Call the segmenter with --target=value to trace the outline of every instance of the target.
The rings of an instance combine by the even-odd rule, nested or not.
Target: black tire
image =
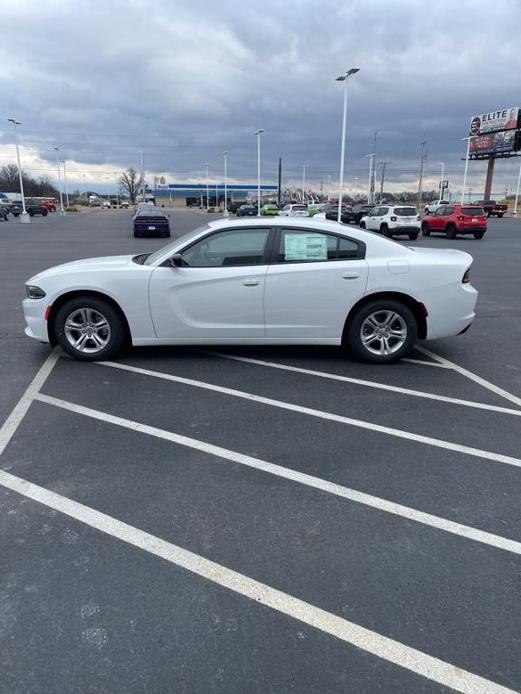
[[[452,239],[456,238],[456,229],[454,225],[453,224],[449,224],[446,228],[446,236],[448,239]]]
[[[13,211],[13,215],[16,219],[18,217],[20,213],[14,213]]]
[[[480,231],[482,232],[476,232],[473,234],[474,238],[478,240],[483,238],[484,234],[484,232]]]
[[[34,216],[34,212],[30,211],[28,212],[30,213],[28,213],[30,217],[33,217]]]
[[[134,231],[133,236],[134,234],[134,238],[140,238],[141,236],[140,232]]]
[[[428,225],[424,220],[421,225],[421,232],[424,237],[429,237],[431,232]]]
[[[418,330],[417,320],[412,311],[407,305],[397,300],[383,298],[369,302],[362,306],[354,315],[350,317],[343,336],[343,345],[358,359],[374,363],[386,364],[396,362],[410,354],[414,347],[417,338]],[[406,326],[406,336],[404,342],[396,351],[386,355],[376,354],[368,349],[362,342],[361,332],[364,321],[373,313],[392,311],[400,316]]]
[[[171,236],[171,235],[170,231],[165,232],[163,235],[166,239],[167,238]]]
[[[498,218],[502,218],[504,215],[504,213],[498,213],[497,216]]]
[[[381,233],[386,237],[390,237],[391,235],[388,227],[386,224],[382,224],[380,228],[380,233]]]
[[[47,216],[48,212],[47,211],[43,211],[42,214],[42,216],[45,216],[43,217]]]
[[[366,226],[365,222],[361,221],[359,223],[359,228],[364,229],[366,228]]]
[[[112,305],[105,301],[88,295],[82,296],[80,295],[66,302],[57,312],[54,322],[54,335],[63,350],[76,359],[81,361],[106,360],[113,358],[123,347],[127,338],[127,332],[124,322],[119,313]],[[83,308],[89,309],[102,315],[106,320],[110,329],[109,337],[105,347],[95,352],[82,352],[73,346],[65,333],[65,323],[68,317],[76,311]]]
[[[409,233],[408,236],[410,240],[417,240],[419,235],[419,232],[412,232],[414,233]]]

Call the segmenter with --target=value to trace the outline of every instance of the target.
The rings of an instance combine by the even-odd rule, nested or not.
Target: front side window
[[[387,214],[389,212],[389,208],[385,207],[381,208],[380,207],[380,211],[379,216],[383,216]]]
[[[353,240],[312,230],[307,231],[301,230],[291,230],[281,230],[277,259],[278,263],[305,262],[321,262],[331,260],[354,259],[363,257],[363,245]]]
[[[455,208],[453,207],[446,207],[445,210],[445,215],[450,215],[454,214]]]
[[[435,215],[438,216],[442,216],[446,214],[446,208],[444,207],[440,207],[435,211]]]
[[[193,267],[244,266],[263,264],[266,244],[270,232],[270,228],[254,228],[250,229],[230,230],[215,233],[197,242],[181,253],[185,266]]]

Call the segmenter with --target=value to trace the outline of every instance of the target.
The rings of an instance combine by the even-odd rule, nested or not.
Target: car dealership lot
[[[0,659],[7,691],[216,692],[363,692],[500,691],[521,689],[519,589],[521,562],[520,476],[521,458],[521,354],[519,349],[521,222],[492,219],[484,240],[430,238],[407,244],[467,249],[475,258],[472,281],[480,291],[477,322],[465,336],[425,345],[431,354],[417,351],[411,361],[380,368],[347,360],[338,350],[321,348],[137,349],[105,365],[76,363],[24,337],[21,310],[24,279],[44,267],[80,257],[148,251],[164,245],[161,239],[133,239],[130,212],[98,210],[75,216],[34,219],[32,224],[0,223],[0,254],[3,292],[0,412],[2,422],[0,494],[2,573],[0,577]],[[173,237],[211,217],[200,212],[171,212]]]

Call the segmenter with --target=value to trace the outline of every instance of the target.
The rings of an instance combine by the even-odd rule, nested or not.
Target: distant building
[[[155,199],[157,205],[169,206],[171,201],[172,206],[206,207],[207,203],[206,199],[207,191],[206,183],[198,183],[185,182],[171,184],[157,185],[151,193]],[[257,195],[257,184],[243,184],[227,183],[227,194],[228,202],[256,199]],[[217,207],[224,204],[224,182],[212,183],[208,186],[208,206]],[[275,199],[278,189],[276,185],[270,185],[262,184],[261,189],[261,197]]]

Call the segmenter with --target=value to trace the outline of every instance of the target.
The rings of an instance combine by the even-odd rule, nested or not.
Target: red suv
[[[55,212],[56,210],[55,204],[50,201],[43,201],[40,203],[42,207],[43,207],[49,211],[51,212]]]
[[[473,234],[474,238],[481,239],[484,235],[487,229],[487,220],[483,208],[477,206],[467,205],[442,205],[435,210],[434,214],[426,216],[422,222],[421,229],[423,236],[430,236],[431,232],[438,232],[446,234],[447,238],[451,239],[455,238],[457,234]]]

